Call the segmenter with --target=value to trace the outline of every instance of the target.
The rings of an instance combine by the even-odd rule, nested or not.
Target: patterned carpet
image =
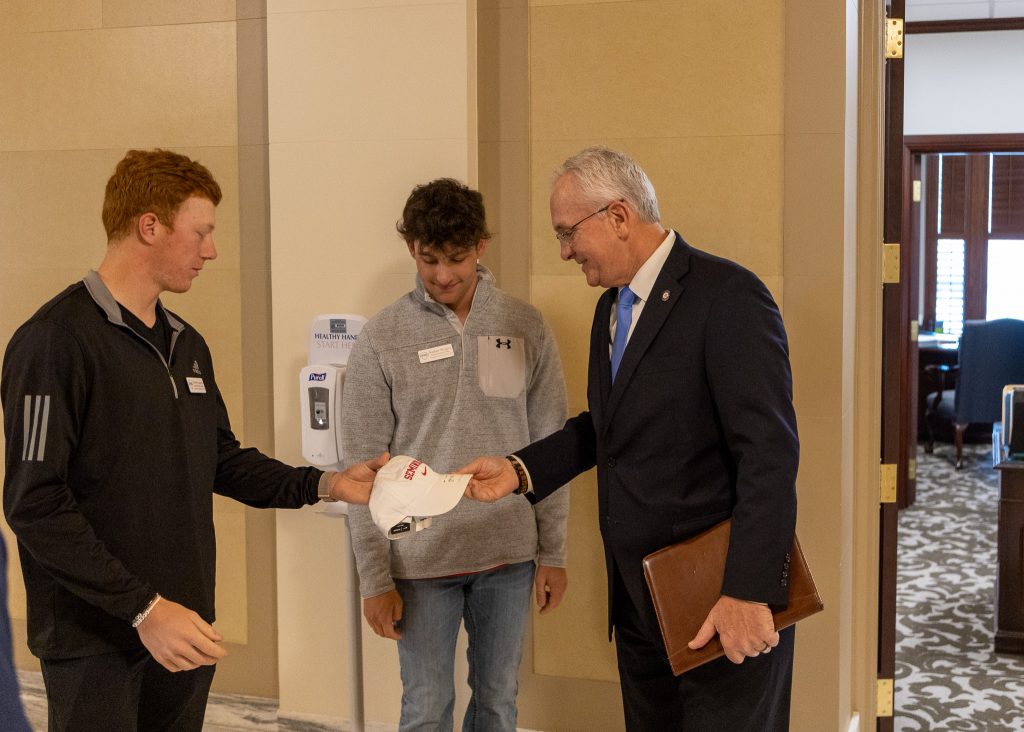
[[[993,653],[998,475],[991,467],[991,447],[966,445],[967,460],[961,472],[954,471],[952,445],[936,444],[935,455],[918,454],[917,503],[901,513],[899,528],[895,727],[898,732],[943,730],[1024,731],[1024,656]]]

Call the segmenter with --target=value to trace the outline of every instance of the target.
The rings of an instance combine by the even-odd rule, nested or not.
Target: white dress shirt
[[[627,343],[634,330],[644,306],[650,295],[656,281],[668,257],[675,240],[676,234],[673,230],[669,230],[664,240],[639,269],[629,284],[630,290],[635,294],[636,298],[632,306],[632,318],[627,336]],[[610,324],[609,354],[611,351],[611,345],[614,341],[617,327],[617,307],[611,307]]]

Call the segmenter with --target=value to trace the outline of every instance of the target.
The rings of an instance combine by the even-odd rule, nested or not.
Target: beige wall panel
[[[274,448],[273,419],[273,392],[250,392],[246,390],[243,394],[245,405],[245,439],[242,444],[247,447],[254,447],[269,455],[276,457],[276,452]],[[243,509],[248,512],[260,509]],[[246,371],[247,378],[250,371],[248,367]],[[243,505],[232,501],[236,505]]]
[[[801,463],[798,481],[798,516],[797,533],[825,607],[823,612],[800,623],[797,632],[791,729],[813,732],[824,729],[845,729],[845,726],[831,727],[829,720],[849,717],[839,713],[839,697],[842,688],[841,675],[849,671],[835,660],[840,651],[837,642],[844,616],[848,616],[848,604],[841,599],[847,594],[842,585],[844,570],[851,562],[848,545],[849,535],[844,536],[841,515],[849,515],[839,507],[843,456],[842,424],[837,395],[835,399],[822,399],[834,403],[833,413],[820,417],[799,416]]]
[[[279,615],[281,619],[279,653],[279,685],[282,711],[345,717],[350,682],[345,661],[350,642],[345,621],[349,580],[340,557],[349,550],[347,530],[341,520],[317,515],[312,507],[295,511],[279,511],[277,515],[277,564]],[[363,658],[367,676],[367,718],[372,719],[382,711],[372,706],[378,683],[389,688],[397,674],[382,670],[374,657],[366,653]],[[297,380],[290,377],[288,388],[298,394]],[[292,432],[298,437],[297,418]]]
[[[639,161],[655,185],[663,224],[675,229],[693,246],[737,261],[763,278],[782,273],[783,159],[783,138],[777,135],[760,136],[609,140],[600,142],[626,151]],[[565,270],[552,232],[548,207],[551,173],[571,154],[595,142],[588,139],[574,140],[538,141],[533,144],[533,269],[535,273],[555,274]]]
[[[268,295],[270,291],[270,274],[268,270],[244,270],[240,271],[240,293],[243,306],[242,318],[244,323],[240,347],[240,356],[245,364],[244,394],[253,395],[256,399],[246,400],[246,435],[251,444],[265,450],[271,449],[273,444],[272,434],[268,432],[271,424],[260,419],[250,420],[249,411],[260,406],[259,401],[265,401],[265,408],[269,409],[272,392],[272,337],[270,326],[272,314],[272,304]],[[258,435],[251,432],[251,424],[263,425],[268,433]]]
[[[246,598],[247,593],[246,572],[245,511],[216,511],[214,521],[217,538],[217,565],[216,628],[224,637],[225,642],[245,644],[248,640],[248,620]]]
[[[85,275],[86,271],[76,267],[68,268],[55,264],[50,268],[23,268],[15,266],[6,266],[0,269],[0,349],[5,350],[10,339],[16,329],[21,325],[45,303]]]
[[[233,499],[220,495],[214,494],[213,499],[214,509],[216,513],[245,515],[248,509],[245,505]]]
[[[234,146],[237,140],[235,90],[235,39],[233,22],[81,32],[26,34],[14,36],[0,50],[0,67],[20,69],[20,73],[0,75],[0,97],[5,107],[0,120],[0,144],[3,150],[54,150],[143,147]]]
[[[598,527],[598,505],[596,471],[588,471],[573,481],[568,534],[569,538],[567,571],[569,576],[570,588],[557,612],[536,619],[533,626],[534,672],[542,674],[600,681],[618,681],[614,647],[607,640],[607,586],[603,547]]]
[[[778,134],[782,129],[783,18],[781,2],[747,2],[739,14],[734,2],[689,0],[682,2],[615,2],[599,4],[534,7],[531,13],[532,133],[537,139],[600,138],[605,140],[706,135]]]
[[[78,278],[98,265],[105,253],[106,239],[100,218],[105,184],[118,160],[123,156],[123,150],[82,150],[72,151],[0,152],[0,167],[4,172],[0,179],[0,259],[6,268],[44,269],[57,266],[78,271]]]
[[[736,261],[763,277],[782,274],[783,142],[781,135],[709,139],[629,141],[629,149],[641,160],[658,193],[663,224],[674,228],[693,246]]]
[[[785,38],[790,42],[786,44],[785,75],[786,91],[785,114],[785,127],[787,134],[804,133],[842,132],[845,127],[845,99],[848,89],[842,74],[847,64],[847,11],[852,3],[798,0],[787,4]],[[856,7],[850,17],[856,29]],[[855,95],[856,85],[851,90]]]
[[[598,530],[596,474],[591,471],[573,481],[568,537],[568,566],[570,589],[558,612],[534,621],[534,670],[541,674],[602,681],[618,681],[613,647],[607,643],[607,591],[602,543]],[[557,338],[567,385],[571,416],[586,409],[587,367],[589,355],[589,336],[595,303],[603,290],[589,287],[582,276],[575,272],[568,276],[534,276],[532,280],[533,304],[541,310]]]
[[[261,170],[265,167],[266,146],[269,142],[267,95],[267,74],[266,61],[267,51],[266,18],[251,18],[238,21],[236,25],[238,75],[237,106],[238,144],[242,167],[251,162]],[[260,183],[267,184],[269,177],[264,170],[264,179]],[[253,160],[252,155],[260,155],[262,159]],[[250,148],[259,148],[259,153],[253,153]]]
[[[3,25],[7,31],[22,32],[38,32],[91,29],[102,27],[102,0],[75,0],[71,3],[66,0],[7,0],[3,4]]]
[[[271,143],[322,140],[392,140],[461,139],[464,146],[467,136],[466,3],[423,6],[360,8],[327,12],[274,15],[268,18],[271,56],[276,44],[290,53],[276,55],[270,71],[270,137]]]
[[[478,46],[480,53],[479,77],[492,82],[479,84],[478,118],[481,141],[527,140],[528,136],[529,115],[528,34],[528,9],[522,1],[520,7],[484,8],[482,2],[478,15]]]
[[[319,271],[339,271],[348,276],[366,273],[403,273],[413,271],[412,261],[394,226],[413,186],[445,175],[465,179],[465,143],[455,140],[396,140],[364,142],[336,142],[272,145],[271,154],[273,213],[273,268],[275,273],[291,270],[309,272],[310,261],[316,261]],[[287,255],[290,246],[301,242],[303,257]],[[372,299],[378,309],[390,300]],[[347,287],[352,281],[343,279]]]
[[[817,276],[837,279],[841,277],[846,266],[843,243],[844,200],[842,183],[845,173],[843,137],[837,134],[798,134],[786,135],[785,174],[787,197],[800,201],[800,208],[784,218],[786,276]]]
[[[240,20],[247,19],[266,18],[267,12],[267,0],[235,0],[235,9],[236,17]]]
[[[785,281],[786,318],[794,380],[794,404],[798,417],[812,416],[816,417],[839,416],[841,407],[843,334],[842,300],[836,297],[837,291],[841,293],[843,284],[839,278],[797,276],[787,277]],[[815,458],[813,454],[806,454],[802,451],[802,463]]]
[[[617,677],[614,681],[600,681],[528,672],[535,667],[536,645],[528,642],[524,648],[524,654],[519,676],[519,705],[518,728],[522,730],[585,730],[589,732],[620,732],[623,728],[623,712]],[[543,619],[534,610],[532,634],[536,635],[537,623]],[[573,572],[573,564],[569,568],[570,593],[575,591]],[[606,640],[602,643],[614,654],[613,647]],[[546,623],[551,619],[546,617],[542,620]],[[563,612],[564,606],[557,612]],[[599,602],[606,602],[602,597]]]
[[[127,150],[121,147],[113,149],[58,151],[0,152],[0,167],[6,172],[0,179],[0,257],[19,266],[45,268],[57,262],[66,267],[80,266],[83,274],[100,263],[105,251],[106,239],[101,220],[104,188],[117,163]],[[217,259],[207,264],[207,269],[237,268],[239,258],[237,160],[234,148],[203,148],[179,150],[208,166],[222,187],[224,199],[217,211]]]
[[[566,275],[535,275],[531,278],[533,295],[531,301],[542,313],[555,335],[561,357],[568,395],[570,414],[574,414],[587,408],[586,390],[590,332],[596,303],[604,289],[590,287],[574,263],[566,263]]]
[[[477,44],[477,68],[478,157],[479,187],[488,206],[489,223],[493,236],[487,261],[502,288],[515,296],[530,300],[530,237],[529,74],[529,16],[526,0],[520,0],[517,7],[499,7],[498,3],[478,3]]]
[[[483,262],[495,272],[500,288],[521,299],[529,300],[530,284],[530,241],[529,146],[524,140],[501,142],[485,142],[480,144],[479,167],[479,188],[484,197],[488,223],[493,236]]]
[[[205,23],[221,21],[233,21],[236,16],[235,0],[177,0],[170,2],[163,0],[102,0],[103,10],[103,26],[108,28],[127,26],[155,26],[171,24]]]
[[[373,691],[366,695],[367,699],[365,714],[367,719],[385,721],[395,724],[399,721],[402,691],[399,661],[396,642],[376,635],[369,627],[367,623],[362,622],[362,637],[364,660],[364,668],[373,668],[372,677],[368,675],[363,683],[369,683],[372,678]],[[456,664],[465,662],[457,647]],[[465,632],[461,631],[459,641],[464,641]]]
[[[854,533],[854,413],[851,390],[867,383],[864,375],[854,378],[855,350],[853,333],[857,280],[855,254],[857,195],[856,167],[857,97],[857,10],[855,2],[821,3],[814,0],[787,1],[786,54],[786,190],[785,239],[786,313],[793,359],[795,396],[801,440],[799,531],[827,609],[798,631],[792,726],[798,730],[845,729],[849,723],[852,680],[852,658],[870,658],[875,641],[854,645],[851,606],[877,586],[875,576],[865,577],[867,586],[854,587],[852,569],[857,560]],[[866,469],[877,477],[878,440],[876,432]],[[873,725],[872,709],[862,708],[861,729]],[[869,510],[873,531],[877,531],[877,500]],[[876,36],[879,23],[871,20],[868,35]],[[869,612],[873,624],[878,610]]]

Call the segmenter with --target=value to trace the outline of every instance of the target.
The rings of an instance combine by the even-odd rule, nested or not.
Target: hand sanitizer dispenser
[[[310,464],[325,470],[340,470],[341,456],[338,434],[344,368],[330,365],[310,365],[300,370],[300,391],[302,422],[302,451],[304,459]]]
[[[300,398],[303,458],[310,464],[325,470],[340,470],[343,457],[340,444],[340,425],[345,367],[352,347],[367,319],[359,315],[332,314],[316,316],[311,323],[307,366],[300,371]]]

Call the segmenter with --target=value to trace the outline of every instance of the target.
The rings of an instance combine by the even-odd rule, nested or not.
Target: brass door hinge
[[[915,481],[917,473],[917,459],[909,459],[908,462],[908,481]]]
[[[900,243],[883,243],[882,260],[882,284],[895,284],[900,282]]]
[[[919,339],[919,324],[917,319],[913,317],[910,321],[909,329],[910,327],[910,339],[912,343],[917,343]]]
[[[877,679],[877,693],[876,716],[880,718],[893,716],[894,700],[894,679]]]
[[[885,59],[902,59],[904,55],[904,20],[901,18],[893,18],[891,19],[886,19],[885,28]]]
[[[897,495],[897,468],[896,464],[880,464],[880,503],[895,503]]]
[[[917,203],[921,202],[922,190],[922,184],[921,180],[914,180],[912,184],[912,202]]]

